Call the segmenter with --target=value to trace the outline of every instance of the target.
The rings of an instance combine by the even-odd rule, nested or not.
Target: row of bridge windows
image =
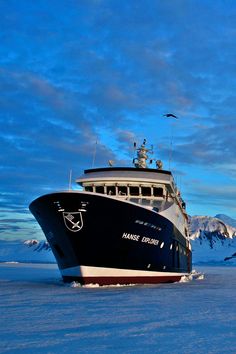
[[[120,185],[116,186],[112,185],[109,186],[105,185],[98,185],[94,186],[85,186],[84,189],[85,191],[98,193],[103,194],[111,195],[130,196],[134,196],[153,197],[151,196],[158,197],[163,197],[163,189],[162,187],[144,186],[124,186]]]

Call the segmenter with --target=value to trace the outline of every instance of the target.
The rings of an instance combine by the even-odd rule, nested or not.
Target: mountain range
[[[236,265],[236,220],[222,214],[218,214],[214,217],[202,216],[195,216],[189,217],[189,222],[190,238],[193,254],[193,264],[207,264]],[[51,263],[55,263],[55,258],[47,241],[40,241],[33,239],[34,240],[18,241],[8,241],[0,240],[0,262],[30,262]]]
[[[227,264],[236,264],[236,220],[222,214],[218,214],[214,217],[198,216],[189,217],[189,223],[190,237],[193,253],[193,263],[207,263],[214,264],[218,263]]]

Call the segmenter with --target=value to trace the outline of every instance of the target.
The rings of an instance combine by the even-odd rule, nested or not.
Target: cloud
[[[40,228],[34,220],[33,216],[29,213],[27,209],[19,209],[19,205],[16,210],[10,206],[8,209],[4,208],[0,208],[1,217],[0,222],[0,238],[7,240],[25,239],[25,240],[33,238],[43,239],[44,236]],[[13,212],[14,209],[14,214]]]
[[[236,189],[234,186],[229,186],[220,184],[212,186],[211,184],[204,184],[199,182],[193,186],[188,192],[188,196],[187,201],[189,206],[189,210],[194,214],[205,215],[209,215],[214,216],[219,210],[223,213],[234,216],[236,209],[235,205]],[[209,209],[208,213],[204,212]]]
[[[73,170],[73,175],[79,176],[83,169],[92,166],[95,147],[96,151],[95,166],[106,165],[109,159],[128,166],[133,156],[133,142],[147,138],[165,161],[167,166],[170,159],[170,147],[172,143],[171,167],[190,180],[201,170],[200,183],[205,186],[204,195],[217,202],[217,196],[210,187],[207,193],[209,178],[217,187],[222,179],[230,176],[229,184],[235,185],[235,139],[234,134],[236,102],[235,98],[236,70],[235,66],[236,6],[234,2],[190,1],[111,1],[61,1],[19,2],[11,0],[0,4],[1,17],[0,78],[1,93],[0,100],[0,138],[1,152],[0,161],[2,193],[0,205],[7,207],[14,213],[27,205],[33,198],[50,190],[67,188],[68,171]],[[203,191],[193,184],[192,189],[185,188],[188,197],[194,196],[194,203],[200,203]],[[172,112],[179,116],[178,122],[162,120],[165,112]],[[226,190],[224,204],[228,200],[232,209],[230,194]]]

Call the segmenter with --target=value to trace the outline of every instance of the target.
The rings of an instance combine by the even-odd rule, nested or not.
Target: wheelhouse
[[[85,170],[83,176],[75,181],[83,188],[84,192],[94,193],[128,201],[154,208],[159,211],[165,209],[173,203],[178,204],[183,213],[185,213],[185,204],[182,200],[175,185],[172,174],[168,171],[142,168],[144,169],[111,167],[109,168],[102,168]]]

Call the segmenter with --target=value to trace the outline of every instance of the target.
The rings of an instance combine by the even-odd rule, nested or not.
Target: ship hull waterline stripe
[[[69,282],[75,280],[77,280],[83,284],[97,283],[102,285],[121,284],[130,284],[145,283],[149,284],[171,282],[179,281],[181,277],[186,275],[189,273],[166,272],[154,271],[150,271],[132,270],[126,269],[106,268],[100,267],[80,266],[72,267],[60,270],[64,281]]]

